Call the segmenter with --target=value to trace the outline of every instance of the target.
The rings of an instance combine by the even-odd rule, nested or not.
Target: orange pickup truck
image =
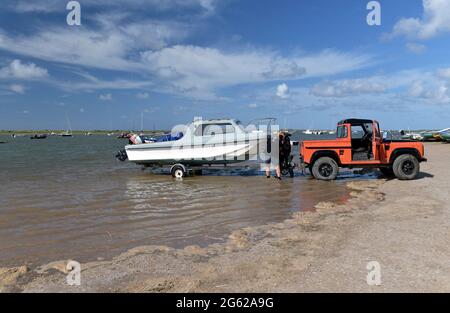
[[[346,168],[378,168],[385,176],[394,176],[402,180],[411,180],[416,178],[420,170],[420,162],[426,161],[424,147],[423,143],[403,140],[389,140],[383,139],[378,122],[374,120],[360,119],[348,119],[339,122],[337,128],[336,139],[332,140],[326,140],[304,141],[300,143],[300,159],[304,167],[309,168],[310,172],[314,178],[321,180],[335,180],[338,174],[339,167]]]

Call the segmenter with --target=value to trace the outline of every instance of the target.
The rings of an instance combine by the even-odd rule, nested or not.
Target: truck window
[[[359,125],[355,126],[353,126],[351,127],[352,135],[352,139],[362,139],[365,133],[363,126]]]
[[[347,127],[344,125],[340,126],[338,126],[337,131],[337,138],[347,138],[348,136],[348,134]]]

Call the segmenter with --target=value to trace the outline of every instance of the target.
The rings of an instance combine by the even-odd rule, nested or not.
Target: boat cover
[[[183,137],[183,133],[179,132],[178,133],[168,134],[165,135],[157,139],[156,142],[163,142],[172,141],[176,141],[182,138]]]

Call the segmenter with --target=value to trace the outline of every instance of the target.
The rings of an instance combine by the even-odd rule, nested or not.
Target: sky
[[[67,0],[2,0],[0,6],[0,129],[66,129],[68,116],[73,129],[140,129],[142,115],[145,129],[169,129],[176,124],[187,123],[195,117],[212,118],[226,117],[239,119],[245,123],[257,118],[276,117],[282,128],[334,128],[338,120],[353,117],[378,119],[383,129],[438,129],[450,127],[450,0],[380,0],[381,25],[369,25],[366,18],[369,13],[367,0],[265,0],[126,0],[79,0],[81,8],[81,25],[67,25]]]

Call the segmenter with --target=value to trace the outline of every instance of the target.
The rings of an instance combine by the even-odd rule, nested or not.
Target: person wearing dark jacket
[[[281,132],[279,138],[279,152],[280,156],[279,158],[280,164],[280,168],[282,168],[288,164],[289,162],[289,158],[291,154],[291,145],[290,136],[289,134],[285,132]]]

